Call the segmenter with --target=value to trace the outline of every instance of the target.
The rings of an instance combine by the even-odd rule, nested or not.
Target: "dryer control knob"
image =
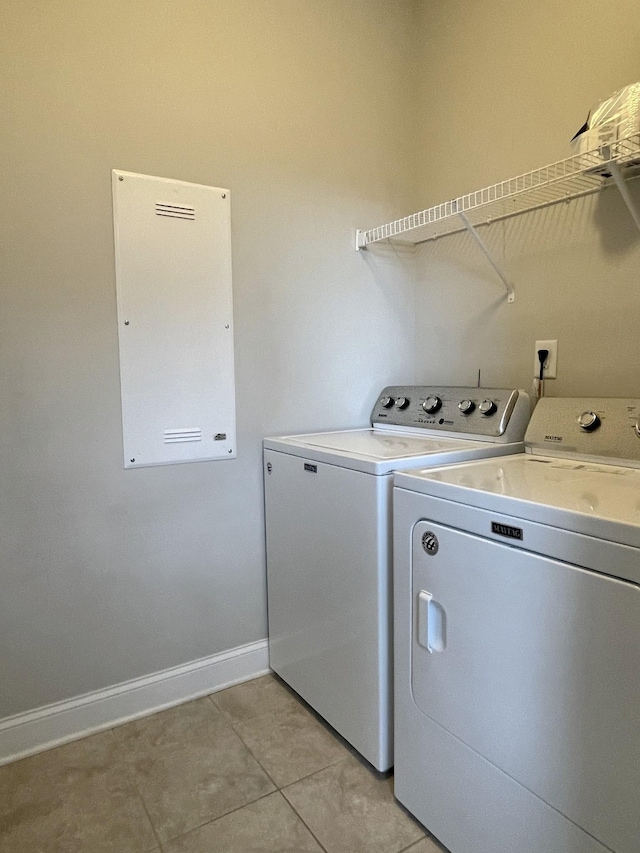
[[[394,400],[391,396],[386,396],[381,398],[380,403],[381,404],[383,408],[391,408],[394,404]]]
[[[426,413],[432,414],[436,412],[442,407],[442,401],[437,395],[433,395],[428,397],[422,402],[422,407]]]
[[[399,397],[395,399],[395,404],[398,409],[406,409],[409,405],[411,399],[404,397]]]
[[[640,419],[638,419],[635,424],[635,431],[637,436],[640,437]]]
[[[497,407],[495,402],[488,399],[486,399],[481,402],[479,406],[479,410],[483,415],[487,416],[491,415],[497,411]]]
[[[578,420],[581,429],[588,432],[592,431],[598,428],[601,422],[599,416],[594,411],[585,411],[580,416]]]
[[[471,399],[466,399],[461,401],[458,405],[458,409],[463,415],[467,415],[473,412],[475,408],[475,404]]]

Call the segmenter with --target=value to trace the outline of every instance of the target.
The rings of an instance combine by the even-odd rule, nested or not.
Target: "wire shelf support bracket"
[[[496,261],[494,259],[483,240],[469,220],[465,213],[460,213],[459,216],[465,227],[487,259],[494,270],[505,286],[507,297],[507,302],[512,304],[515,300],[515,292],[511,284]]]

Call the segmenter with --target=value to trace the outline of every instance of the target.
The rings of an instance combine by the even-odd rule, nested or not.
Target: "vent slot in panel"
[[[236,452],[230,221],[230,194],[228,190],[116,170],[112,174],[124,456],[125,468],[208,460],[234,459]],[[167,218],[189,220],[189,224],[168,222]]]
[[[191,220],[195,220],[195,208],[156,202],[155,209],[156,215],[160,216]]]
[[[202,430],[198,428],[191,429],[182,429],[164,430],[164,440],[165,444],[174,443],[196,441],[202,441]]]

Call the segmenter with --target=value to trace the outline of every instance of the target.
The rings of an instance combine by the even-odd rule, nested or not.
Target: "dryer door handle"
[[[418,603],[417,634],[418,643],[431,653],[444,651],[446,646],[446,613],[440,604],[433,600],[433,595],[425,590],[421,590],[418,595]]]

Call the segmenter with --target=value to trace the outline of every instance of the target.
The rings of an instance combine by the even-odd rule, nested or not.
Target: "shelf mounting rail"
[[[356,230],[355,249],[362,250],[374,243],[390,239],[417,244],[462,231],[466,229],[487,258],[495,271],[505,285],[508,302],[514,302],[515,296],[513,288],[477,231],[477,227],[516,215],[594,193],[613,183],[618,189],[639,231],[640,227],[640,214],[629,192],[622,169],[640,165],[640,132],[629,136],[507,180],[367,231]]]

